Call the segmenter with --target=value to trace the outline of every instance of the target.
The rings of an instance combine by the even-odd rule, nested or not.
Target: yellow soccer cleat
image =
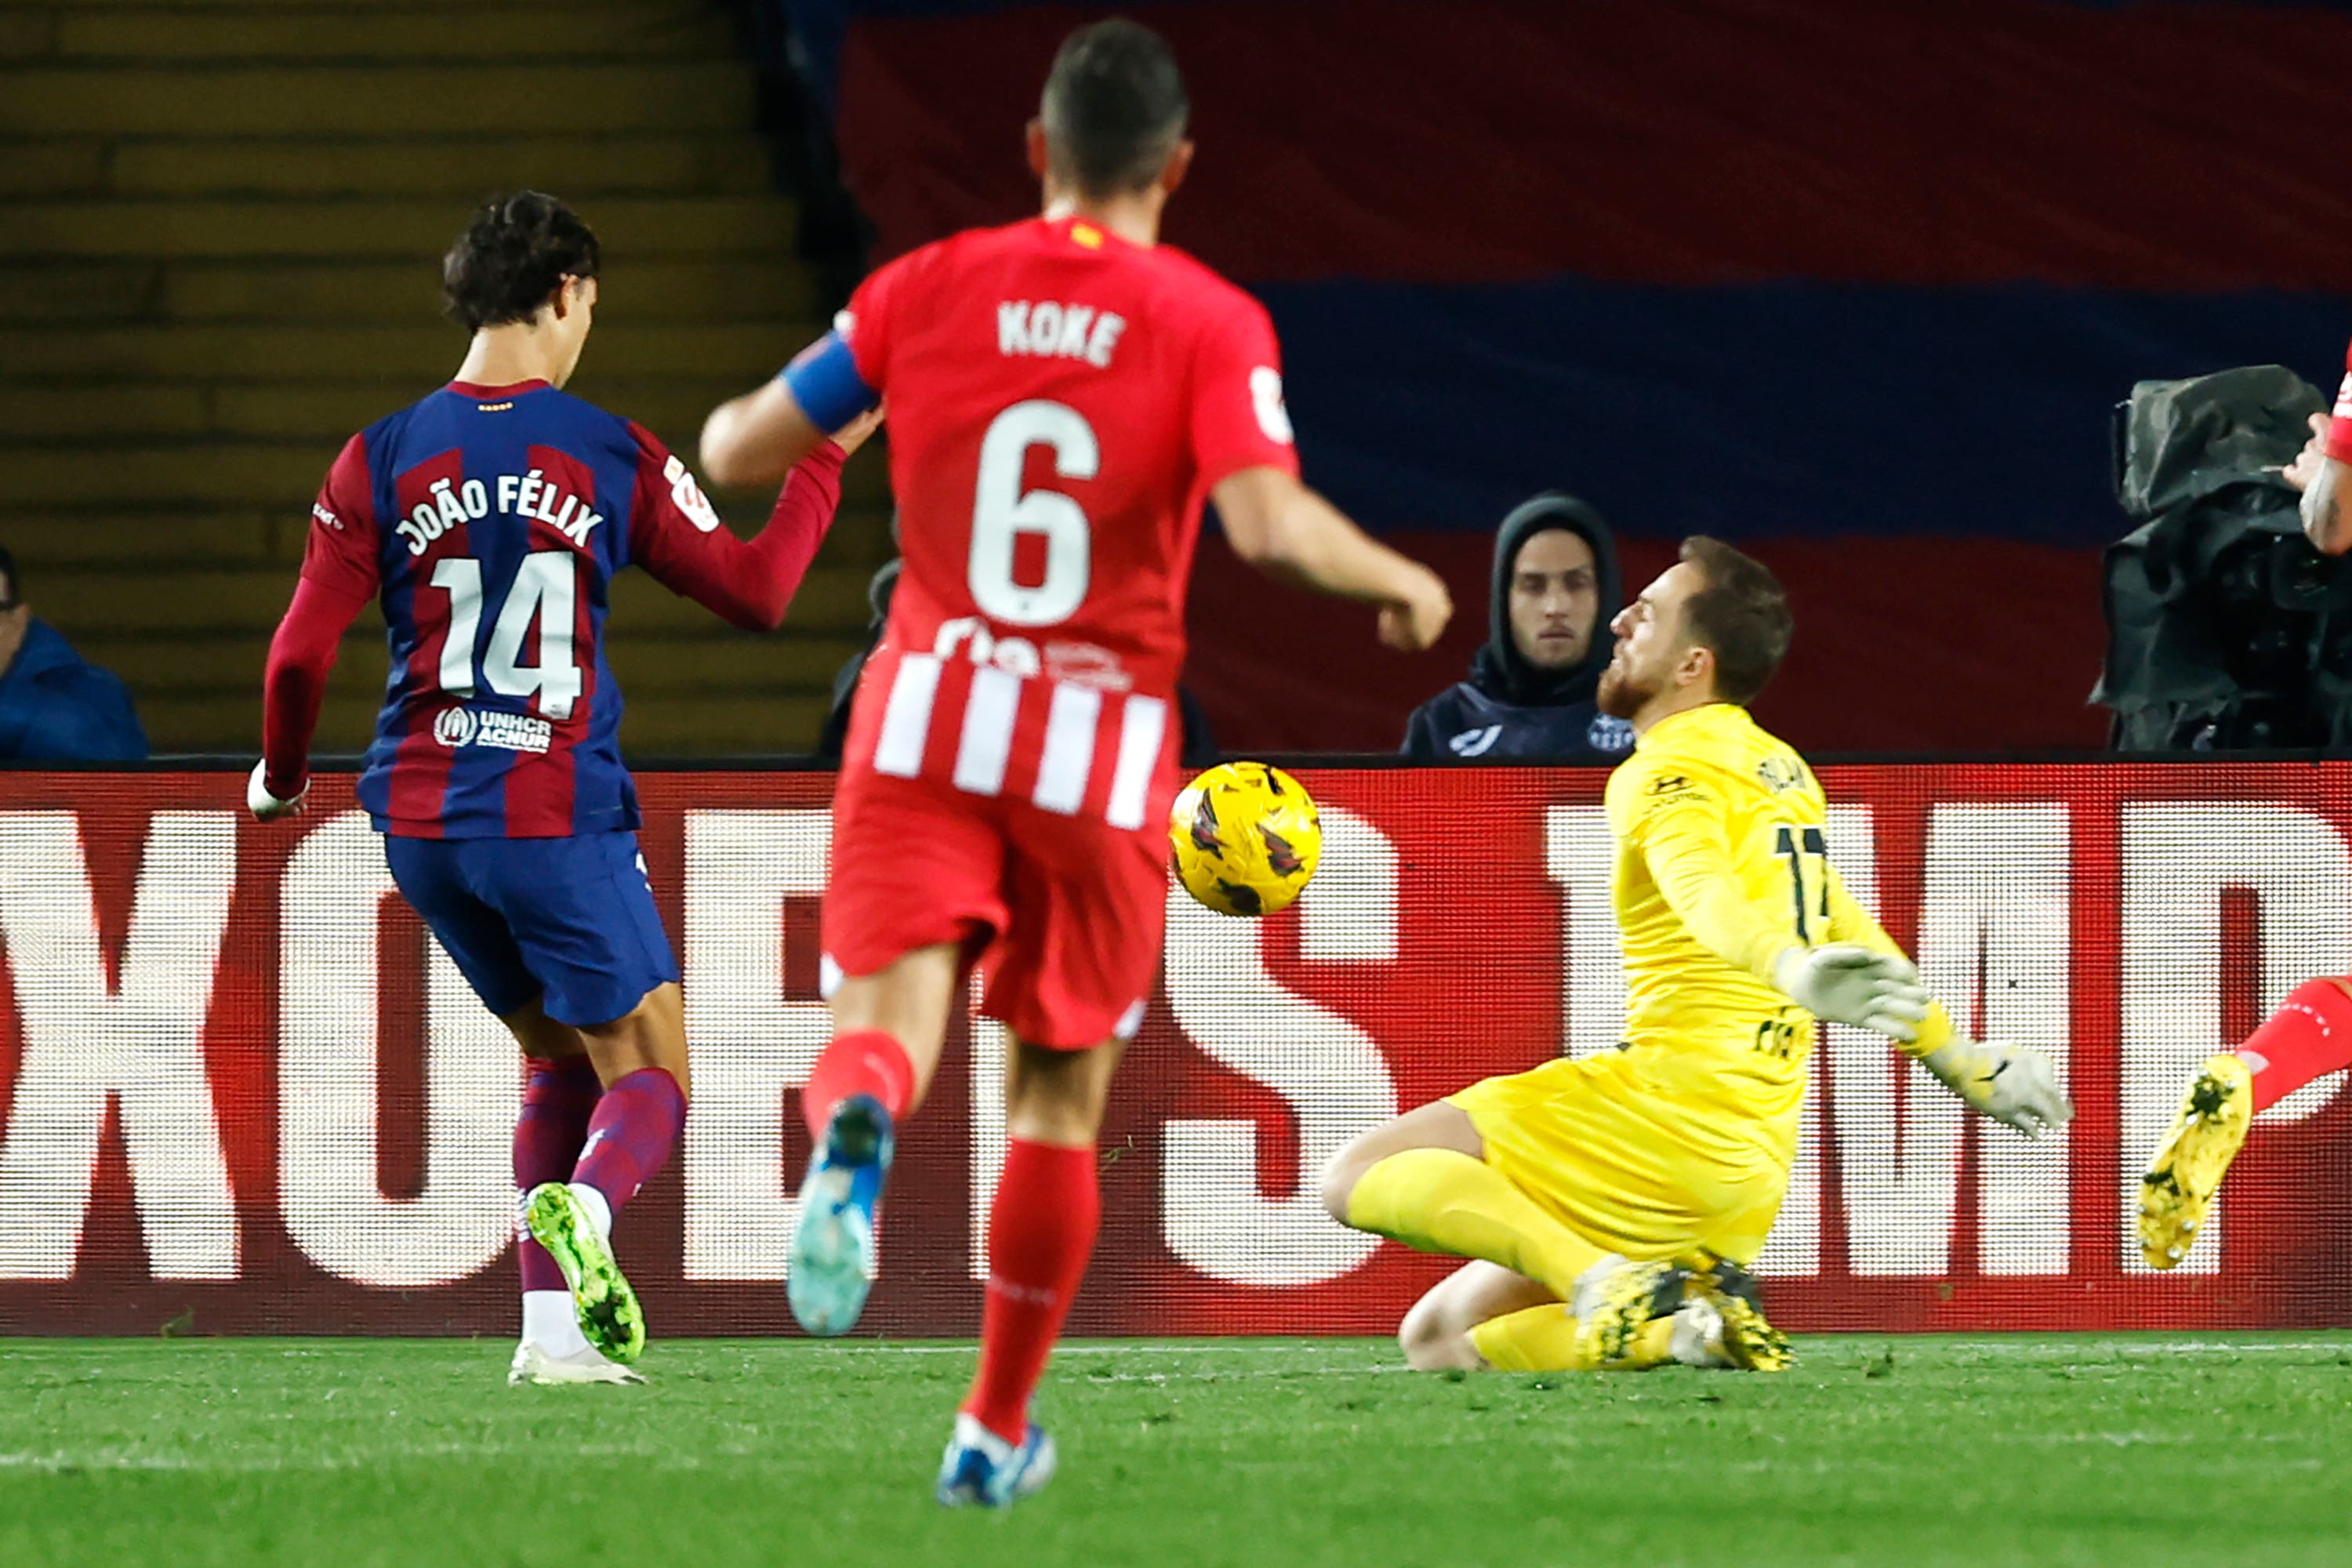
[[[1579,1370],[1632,1370],[1654,1363],[1664,1346],[1647,1331],[1654,1321],[1673,1318],[1684,1302],[1690,1272],[1668,1261],[1633,1262],[1614,1255],[1591,1268],[1578,1280],[1571,1309],[1577,1321],[1574,1356]]]
[[[2143,1178],[2137,1226],[2145,1262],[2157,1270],[2170,1270],[2187,1256],[2221,1181],[2246,1138],[2253,1114],[2252,1072],[2235,1054],[2222,1052],[2209,1058],[2189,1089],[2177,1125],[2153,1156]]]
[[[1760,1292],[1756,1278],[1742,1267],[1718,1259],[1708,1273],[1697,1277],[1702,1293],[1696,1299],[1713,1308],[1720,1320],[1720,1341],[1710,1338],[1709,1349],[1717,1352],[1734,1369],[1769,1373],[1787,1371],[1796,1361],[1789,1336],[1770,1324],[1761,1310]]]

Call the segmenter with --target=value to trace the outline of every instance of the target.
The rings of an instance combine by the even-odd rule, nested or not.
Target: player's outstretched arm
[[[1403,651],[1419,651],[1433,645],[1450,618],[1453,605],[1444,582],[1433,571],[1372,539],[1328,501],[1288,472],[1264,465],[1232,473],[1213,486],[1213,498],[1231,545],[1243,561],[1281,581],[1322,593],[1380,605],[1381,640]]]
[[[1628,815],[1651,876],[1692,937],[1725,962],[1754,975],[1818,1018],[1864,1027],[1900,1042],[1911,1039],[1931,1005],[1908,961],[1900,955],[1845,943],[1811,947],[1792,923],[1785,879],[1776,871],[1766,890],[1749,885],[1731,850],[1715,792],[1683,775],[1661,774],[1612,786],[1612,816]]]
[[[633,531],[634,561],[673,592],[699,603],[732,625],[746,630],[773,630],[781,624],[838,510],[841,466],[880,424],[879,409],[856,417],[833,440],[824,440],[787,475],[765,527],[748,542],[727,531],[683,464],[641,426],[634,428],[641,451],[636,528]]]
[[[2037,1051],[1996,1041],[1979,1041],[1955,1034],[1942,1046],[1919,1057],[1921,1063],[1960,1100],[1986,1117],[2033,1138],[2073,1119],[2073,1110],[2048,1058]]]
[[[1999,1042],[1978,1041],[1957,1033],[1940,1005],[1931,1005],[1911,1040],[1898,1042],[1960,1100],[1983,1115],[2032,1137],[2071,1120],[2073,1109],[2048,1058],[2036,1051]],[[1902,958],[1900,950],[1875,920],[1851,895],[1832,868],[1827,868],[1831,934],[1839,943]]]
[[[852,422],[877,406],[881,397],[860,378],[848,342],[835,331],[804,350],[776,378],[720,405],[707,417],[698,447],[704,471],[714,484],[729,486],[777,482],[817,449],[828,435],[845,435]]]

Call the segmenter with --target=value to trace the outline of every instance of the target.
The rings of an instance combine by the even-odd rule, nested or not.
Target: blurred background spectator
[[[1486,759],[1613,763],[1632,748],[1632,726],[1598,711],[1594,700],[1599,676],[1609,661],[1614,640],[1605,628],[1622,605],[1622,587],[1613,541],[1601,516],[1583,501],[1554,490],[1530,499],[1506,516],[1496,535],[1487,638],[1472,661],[1470,677],[1425,701],[1411,717],[1402,750],[1406,756],[1427,762]]]
[[[148,753],[147,741],[126,688],[117,677],[84,660],[57,630],[31,614],[13,555],[0,548],[0,760],[118,762],[144,760]]]

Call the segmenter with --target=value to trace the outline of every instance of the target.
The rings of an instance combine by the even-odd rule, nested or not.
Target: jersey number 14
[[[534,700],[538,713],[551,721],[568,720],[584,684],[573,658],[576,567],[572,554],[562,550],[530,552],[522,559],[479,660],[479,681],[498,695]],[[469,699],[477,693],[476,650],[483,600],[481,563],[467,557],[447,557],[436,563],[429,583],[450,597],[450,616],[438,666],[439,685],[450,695]],[[521,663],[524,642],[535,620],[538,626],[536,665]]]

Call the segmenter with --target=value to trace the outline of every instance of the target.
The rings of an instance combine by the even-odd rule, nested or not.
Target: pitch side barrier
[[[506,1333],[514,1314],[509,1138],[520,1101],[517,1054],[397,898],[345,773],[320,777],[304,818],[263,827],[243,813],[243,766],[0,772],[0,1331]],[[2158,1278],[2137,1265],[2126,1223],[2137,1175],[2192,1066],[2313,975],[2352,972],[2352,758],[1858,762],[1825,764],[1832,858],[1965,1025],[2053,1052],[2080,1110],[2066,1132],[2036,1144],[1979,1124],[1880,1042],[1831,1028],[1818,1049],[1801,1158],[1763,1265],[1776,1317],[1798,1331],[2284,1327],[2352,1321],[2326,1259],[2352,1238],[2352,1110],[2336,1079],[2313,1085],[2262,1118],[2212,1225],[2182,1270]],[[1075,1331],[1149,1334],[1383,1331],[1444,1266],[1334,1226],[1315,1199],[1313,1173],[1353,1132],[1477,1078],[1613,1047],[1622,1001],[1600,771],[1297,761],[1327,826],[1321,873],[1294,910],[1260,923],[1210,915],[1171,889],[1168,963],[1101,1143],[1106,1222]],[[646,860],[683,963],[695,1082],[683,1149],[629,1213],[623,1252],[659,1334],[790,1332],[780,1280],[805,1145],[795,1094],[827,1031],[817,993],[817,903],[827,873],[829,773],[766,765],[640,771]],[[983,1215],[1002,1148],[1000,1033],[958,1019],[946,1068],[903,1144],[868,1329],[887,1335],[971,1333],[978,1319]]]

